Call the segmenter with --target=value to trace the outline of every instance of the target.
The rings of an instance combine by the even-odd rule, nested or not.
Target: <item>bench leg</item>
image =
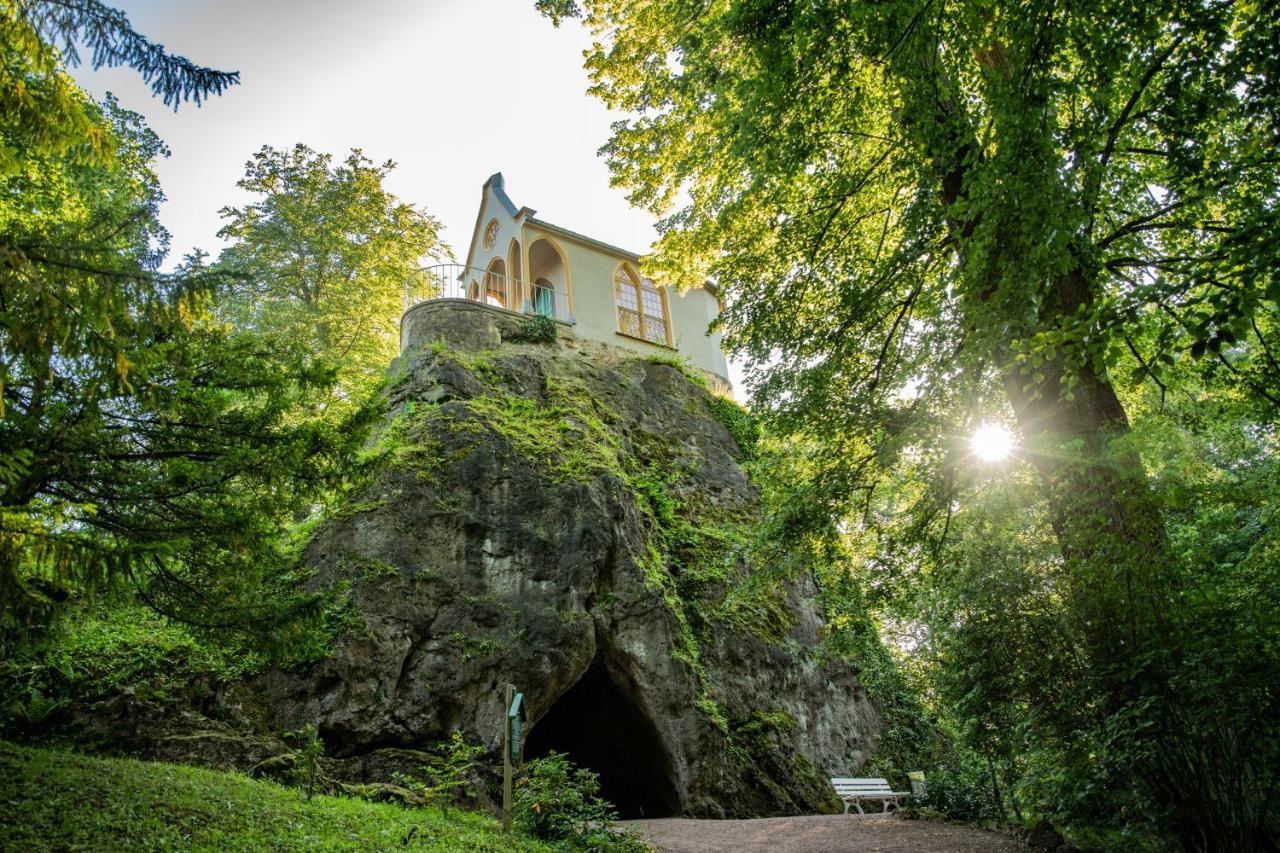
[[[859,814],[861,815],[865,814],[861,804],[861,799],[855,800],[855,804],[857,808]]]
[[[848,815],[850,807],[850,803],[848,801],[844,801],[844,814]]]

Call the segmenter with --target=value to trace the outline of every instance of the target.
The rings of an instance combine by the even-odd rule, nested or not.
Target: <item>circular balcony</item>
[[[476,267],[459,264],[438,264],[418,270],[406,280],[404,291],[404,312],[423,302],[441,299],[458,299],[467,300],[500,310],[521,314],[541,314],[561,322],[572,323],[565,293],[544,278],[531,282]]]

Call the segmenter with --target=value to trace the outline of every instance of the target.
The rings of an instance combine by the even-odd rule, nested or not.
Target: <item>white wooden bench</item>
[[[833,777],[830,781],[840,799],[844,802],[846,815],[851,805],[855,806],[859,814],[866,814],[862,807],[862,800],[881,801],[883,812],[888,812],[891,807],[897,807],[901,798],[911,795],[906,792],[893,792],[885,778],[853,778]]]

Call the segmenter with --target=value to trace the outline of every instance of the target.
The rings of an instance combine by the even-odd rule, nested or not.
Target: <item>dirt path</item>
[[[712,853],[717,850],[739,853],[893,853],[1025,853],[1027,847],[1007,837],[978,829],[929,821],[898,819],[892,816],[817,815],[811,816],[742,820],[694,820],[677,818],[627,821],[622,824],[651,839],[661,850],[673,853]]]

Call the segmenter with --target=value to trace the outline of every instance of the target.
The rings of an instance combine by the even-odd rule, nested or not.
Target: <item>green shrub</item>
[[[514,817],[519,826],[537,838],[553,842],[569,850],[630,852],[651,850],[649,846],[635,835],[613,829],[612,824],[617,818],[615,808],[599,796],[600,785],[596,773],[584,768],[575,768],[562,753],[551,753],[545,757],[531,761],[526,766],[524,775],[516,784],[514,800]]]
[[[421,797],[427,802],[438,805],[459,805],[473,795],[472,775],[484,750],[483,746],[467,742],[461,732],[455,730],[451,736],[421,768],[421,777],[412,777],[398,773],[393,775],[396,782]]]
[[[541,314],[531,314],[521,319],[519,329],[513,341],[529,343],[554,343],[558,338],[558,331],[556,323],[551,317]]]
[[[1002,806],[995,796],[989,772],[975,760],[960,760],[953,764],[931,772],[926,777],[927,806],[954,820],[973,822],[982,822],[1003,819]]]
[[[292,776],[294,781],[304,789],[306,798],[310,800],[314,795],[317,783],[324,781],[320,760],[324,757],[324,743],[319,737],[316,728],[309,723],[302,728],[285,734],[284,739],[295,747],[289,755],[292,761]]]

